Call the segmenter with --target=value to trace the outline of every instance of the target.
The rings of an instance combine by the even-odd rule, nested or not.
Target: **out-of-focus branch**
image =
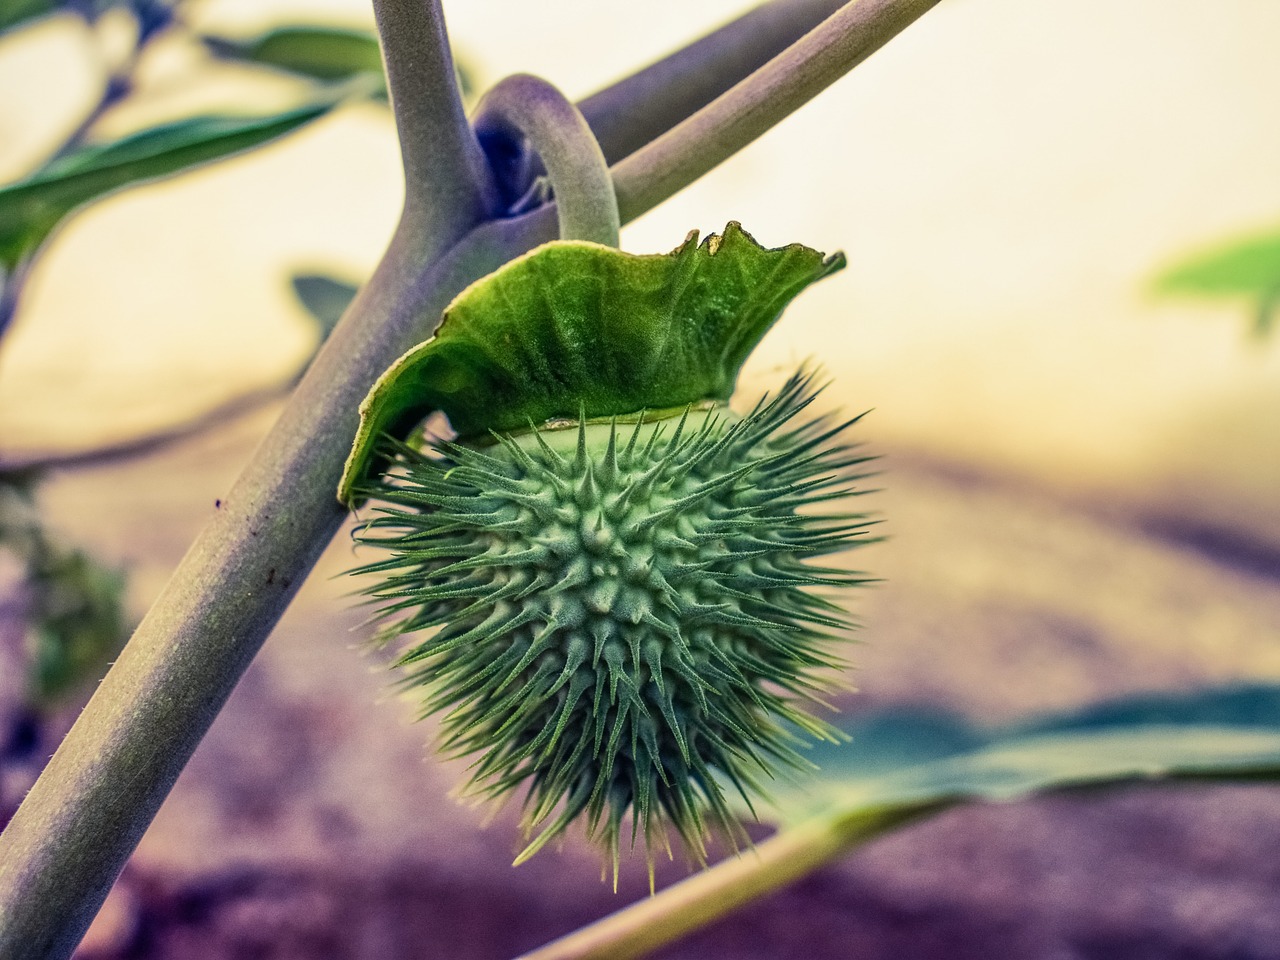
[[[200,435],[287,397],[299,382],[295,376],[284,381],[248,391],[225,400],[185,421],[138,436],[83,449],[53,453],[6,457],[0,453],[0,473],[30,472],[41,473],[48,470],[101,466],[154,453],[171,445]]]
[[[629,960],[662,947],[760,897],[793,882],[840,857],[852,847],[941,808],[946,804],[923,804],[916,808],[850,818],[838,816],[818,819],[783,831],[756,846],[641,901],[635,903],[523,956],[517,960]]]
[[[854,0],[750,76],[640,150],[617,163],[612,171],[623,222],[628,221],[683,188],[747,145],[864,60],[936,4],[939,0]]]
[[[775,57],[841,7],[846,0],[771,0],[676,52],[584,99],[578,105],[597,138],[609,163],[614,164],[675,126]]]

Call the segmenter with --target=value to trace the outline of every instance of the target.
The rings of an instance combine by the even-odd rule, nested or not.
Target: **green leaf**
[[[125,580],[121,572],[101,566],[82,551],[62,545],[51,537],[42,525],[33,501],[34,475],[0,472],[0,553],[10,554],[20,564],[23,600],[17,607],[27,622],[29,664],[27,690],[31,705],[48,706],[82,690],[88,683],[101,677],[111,659],[119,652],[127,636],[123,599]]]
[[[1265,335],[1271,327],[1280,304],[1280,233],[1271,232],[1231,242],[1212,250],[1197,255],[1173,267],[1157,278],[1154,285],[1157,293],[1215,298],[1248,297],[1255,301],[1255,333]]]
[[[318,274],[297,274],[290,279],[295,295],[315,320],[320,330],[322,341],[327,338],[353,299],[358,289],[356,285]]]
[[[148,129],[109,143],[89,145],[53,162],[22,181],[0,188],[0,266],[10,271],[29,258],[63,219],[80,207],[116,190],[185,171],[194,167],[239,153],[287,134],[327,112],[336,101],[327,101],[264,117],[211,116],[191,118]]]
[[[44,0],[7,0],[0,8],[0,33],[4,33],[21,26],[31,20],[47,15],[58,9],[58,4]]]
[[[128,635],[123,608],[124,576],[121,572],[103,567],[80,550],[65,550],[50,546],[33,569],[32,588],[34,598],[31,627],[35,637],[31,683],[33,702],[43,705],[55,703],[83,689],[86,685],[101,678],[113,658],[119,653]]]
[[[273,68],[321,82],[342,81],[361,74],[376,76],[380,82],[370,87],[369,96],[385,98],[386,92],[380,49],[376,34],[368,31],[329,26],[292,25],[274,28],[246,39],[206,34],[200,38],[210,52],[219,58]],[[469,72],[461,63],[455,63],[461,95],[468,96],[474,88]]]
[[[401,438],[430,413],[442,411],[462,440],[484,437],[491,431],[517,432],[556,418],[598,418],[677,408],[706,400],[727,401],[733,391],[741,364],[799,291],[845,265],[841,253],[829,257],[799,244],[765,250],[734,222],[721,235],[711,235],[699,245],[696,231],[670,254],[636,255],[582,241],[558,241],[543,245],[469,287],[450,304],[435,336],[406,353],[380,378],[361,406],[361,424],[338,493],[348,503],[375,461],[375,447],[386,435]]]
[[[335,27],[307,26],[285,26],[243,39],[207,35],[200,38],[212,53],[220,58],[263,65],[322,81],[342,80],[361,73],[382,74],[382,62],[377,37],[371,32]]]
[[[1280,688],[1255,685],[1192,694],[1134,698],[983,732],[952,713],[900,711],[854,718],[841,726],[853,739],[849,744],[816,748],[811,757],[823,770],[817,783],[794,789],[777,799],[783,823],[797,823],[815,816],[856,819],[867,814],[937,808],[974,800],[1011,800],[1050,790],[1155,779],[1188,778],[1207,779],[1280,778]]]
[[[1159,292],[1209,295],[1213,296],[1260,293],[1280,285],[1280,233],[1271,233],[1233,242],[1193,257],[1173,267],[1157,279],[1156,286]]]

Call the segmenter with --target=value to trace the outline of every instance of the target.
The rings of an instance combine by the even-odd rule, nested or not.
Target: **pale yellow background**
[[[804,358],[818,358],[837,379],[832,396],[852,408],[875,407],[867,432],[885,447],[1012,472],[1066,490],[1198,516],[1280,541],[1280,336],[1260,347],[1245,339],[1245,308],[1157,301],[1148,294],[1151,276],[1189,250],[1280,222],[1279,4],[1271,0],[945,1],[825,95],[729,163],[623,233],[625,247],[639,252],[671,248],[692,226],[711,231],[736,218],[768,245],[799,241],[848,253],[850,268],[803,296],[752,362],[744,385],[758,390]],[[71,449],[181,419],[240,391],[281,378],[308,353],[312,332],[286,286],[290,270],[321,267],[356,277],[370,270],[394,220],[400,188],[392,127],[384,111],[365,106],[344,111],[261,153],[110,199],[58,234],[33,279],[20,323],[0,352],[0,450]],[[525,3],[473,0],[445,4],[456,44],[483,86],[517,69],[541,73],[576,97],[746,8],[727,0]],[[96,82],[80,27],[51,21],[0,45],[0,176],[16,177],[52,143]],[[290,103],[299,91],[284,80],[260,81],[235,68],[195,68],[192,53],[169,44],[148,61],[142,102],[100,127],[104,136],[199,103],[207,107],[263,110]],[[363,1],[279,3],[227,0],[194,5],[191,18],[206,28],[244,32],[303,14],[356,25],[371,22]]]

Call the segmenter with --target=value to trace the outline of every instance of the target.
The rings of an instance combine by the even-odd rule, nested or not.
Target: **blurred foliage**
[[[90,24],[107,11],[113,9],[125,9],[131,13],[138,25],[140,38],[144,42],[151,35],[163,29],[172,23],[178,0],[78,0],[6,0],[0,7],[0,33],[23,26],[29,22],[54,13],[68,13],[77,15]]]
[[[202,35],[200,39],[209,51],[220,58],[270,67],[319,81],[344,80],[356,75],[367,73],[382,77],[381,54],[376,36],[370,32],[334,27],[310,26],[288,26],[275,28],[248,38],[236,39],[212,35]]]
[[[127,631],[120,600],[126,580],[122,572],[102,567],[80,550],[49,548],[30,569],[35,601],[31,616],[34,658],[30,680],[35,703],[44,705],[70,698],[101,676],[126,639]]]
[[[18,309],[21,287],[45,239],[77,210],[112,193],[164,177],[173,176],[264,145],[305,125],[349,98],[387,99],[379,46],[375,34],[356,29],[308,24],[281,25],[246,39],[201,34],[198,38],[212,56],[257,67],[284,71],[306,82],[312,88],[303,106],[268,116],[189,116],[105,143],[84,143],[85,134],[101,116],[131,96],[134,79],[127,73],[109,79],[100,102],[88,110],[82,124],[48,162],[19,182],[0,186],[0,336]],[[152,39],[165,30],[186,30],[173,0],[14,0],[0,11],[0,31],[17,27],[46,14],[71,11],[91,23],[108,9],[126,9],[138,27],[131,71]],[[459,82],[465,94],[473,87],[465,70],[459,68]],[[307,295],[327,296],[312,284]]]
[[[58,9],[58,5],[44,0],[10,0],[0,7],[0,32],[4,32],[23,25],[29,21],[53,12]]]
[[[331,100],[269,116],[242,118],[210,116],[193,117],[147,129],[111,142],[86,146],[49,163],[24,180],[0,188],[0,264],[11,270],[30,256],[59,223],[73,211],[116,190],[174,174],[260,146],[294,130],[328,111],[334,104]]]
[[[88,106],[80,122],[67,118],[76,131],[42,166],[20,181],[0,186],[0,335],[18,308],[21,284],[49,236],[79,210],[111,194],[164,177],[173,176],[258,148],[298,129],[337,106],[346,95],[385,95],[378,44],[370,33],[300,24],[278,28],[249,42],[202,38],[210,51],[259,66],[287,70],[308,82],[311,89],[302,106],[266,116],[189,116],[105,142],[85,142],[93,123],[133,94],[132,77],[111,77],[99,103]],[[42,527],[32,498],[35,474],[0,473],[0,548],[17,558],[21,574],[22,608],[26,617],[23,696],[33,707],[47,707],[74,696],[100,675],[128,635],[122,607],[123,573],[99,565],[82,551],[60,543]],[[12,0],[0,5],[0,32],[16,29],[46,15],[69,12],[91,23],[111,8],[129,11],[137,27],[132,70],[149,42],[163,31],[187,29],[175,16],[176,3],[159,0]],[[293,287],[318,324],[323,341],[354,294],[354,287],[323,276],[298,276]],[[335,89],[334,81],[364,80]]]
[[[1164,295],[1191,296],[1215,299],[1245,299],[1253,303],[1253,334],[1259,337],[1266,337],[1275,326],[1276,316],[1280,311],[1280,232],[1272,231],[1229,241],[1180,262],[1159,276],[1154,283],[1156,292]]]
[[[379,45],[376,35],[367,31],[331,26],[291,25],[276,27],[245,39],[203,34],[200,39],[212,54],[222,59],[272,68],[315,81],[326,82],[344,81],[361,76],[367,76],[377,81],[372,95],[385,101],[387,95]],[[460,89],[465,99],[472,94],[474,86],[468,70],[459,62],[455,67]]]
[[[314,320],[319,328],[322,342],[330,334],[353,299],[358,289],[356,285],[322,274],[295,274],[290,280],[295,295]]]
[[[127,628],[122,601],[125,579],[123,573],[99,565],[83,552],[57,542],[41,525],[32,500],[33,475],[0,474],[0,548],[14,554],[22,572],[23,606],[27,625],[24,661],[29,665],[27,676],[21,679],[29,705],[38,708],[53,707],[80,694],[88,684],[99,679],[126,639]]]
[[[1280,685],[1249,685],[1174,694],[1129,697],[1058,714],[1033,717],[1000,728],[984,729],[947,710],[901,708],[842,717],[838,727],[851,738],[848,743],[818,745],[808,757],[822,770],[815,782],[782,792],[775,798],[782,822],[793,823],[814,816],[848,817],[855,821],[870,816],[895,816],[976,800],[1010,800],[1045,791],[1158,778],[1192,778],[1200,780],[1280,779]]]

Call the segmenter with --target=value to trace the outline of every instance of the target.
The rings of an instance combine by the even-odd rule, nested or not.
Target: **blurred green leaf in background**
[[[53,12],[58,8],[57,4],[42,0],[9,0],[0,7],[0,33],[10,30],[23,25],[29,21]]]
[[[1214,299],[1244,299],[1253,304],[1253,334],[1260,338],[1269,334],[1275,324],[1276,315],[1280,310],[1280,231],[1271,231],[1229,241],[1181,261],[1157,277],[1154,290],[1160,295],[1187,296]]]
[[[209,51],[219,58],[270,67],[320,81],[336,81],[367,73],[382,77],[381,55],[376,37],[370,32],[335,27],[298,25],[278,27],[244,39],[236,39],[213,35],[202,35],[200,39]]]
[[[25,621],[25,650],[15,659],[26,664],[25,700],[32,709],[47,709],[66,703],[103,675],[108,664],[122,647],[129,631],[123,605],[125,578],[121,571],[101,565],[80,550],[61,543],[40,522],[33,499],[33,475],[0,473],[0,551],[11,553],[18,563],[23,582],[22,614]]]
[[[314,320],[319,328],[321,343],[330,334],[356,294],[357,285],[325,275],[317,274],[296,274],[291,277],[291,284],[295,295]]]
[[[203,35],[199,38],[211,54],[221,59],[272,68],[315,81],[326,82],[347,81],[360,76],[373,80],[371,96],[386,101],[386,90],[379,45],[376,36],[371,32],[334,26],[306,25],[287,25],[273,28],[246,38],[237,38],[215,35]],[[474,86],[467,69],[455,63],[461,93],[464,98],[471,96]]]
[[[1136,696],[1088,706],[1065,713],[1031,717],[1010,725],[983,729],[957,714],[933,708],[900,707],[845,716],[837,726],[851,738],[848,743],[818,745],[808,756],[821,770],[815,782],[780,792],[775,799],[781,823],[794,824],[817,816],[859,822],[871,813],[907,815],[916,810],[934,810],[965,802],[1015,800],[1045,791],[1158,779],[1237,780],[1280,778],[1280,686],[1257,684],[1181,693]]]
[[[53,161],[23,180],[0,188],[0,265],[9,271],[29,257],[65,217],[83,205],[122,188],[182,172],[196,166],[256,147],[291,132],[329,111],[335,104],[330,100],[263,117],[202,116],[156,126],[108,143],[89,145]]]

